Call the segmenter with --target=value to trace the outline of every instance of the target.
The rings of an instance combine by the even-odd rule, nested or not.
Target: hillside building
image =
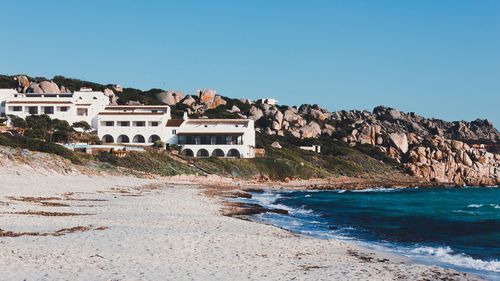
[[[74,93],[62,94],[24,94],[18,93],[14,90],[0,90],[0,112],[3,116],[14,115],[24,118],[30,115],[46,114],[53,119],[67,120],[69,124],[80,121],[86,121],[97,134],[102,143],[106,145],[116,144],[134,146],[150,146],[160,141],[169,145],[180,145],[182,154],[187,157],[222,157],[251,158],[255,157],[255,133],[253,120],[247,119],[189,119],[186,113],[183,119],[172,119],[169,105],[138,105],[110,106],[108,97],[101,92],[96,92],[89,89],[83,89]]]

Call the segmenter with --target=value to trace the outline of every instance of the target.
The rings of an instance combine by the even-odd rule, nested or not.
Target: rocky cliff
[[[500,134],[489,121],[485,120],[447,122],[442,120],[425,118],[414,113],[405,113],[396,109],[380,106],[375,108],[373,112],[365,111],[346,111],[330,112],[316,105],[303,105],[299,107],[278,107],[254,104],[247,113],[249,117],[257,121],[258,129],[266,134],[275,134],[279,135],[290,134],[298,138],[317,138],[321,135],[327,135],[334,139],[340,140],[352,146],[363,145],[370,145],[393,158],[405,167],[409,173],[434,181],[454,183],[458,185],[496,185],[500,183],[500,156],[497,149],[500,142]]]

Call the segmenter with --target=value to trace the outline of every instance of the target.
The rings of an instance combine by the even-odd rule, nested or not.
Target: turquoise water
[[[370,189],[358,191],[302,191],[253,193],[254,198],[246,200],[266,206],[289,210],[289,215],[283,215],[268,213],[260,215],[255,218],[293,231],[326,239],[331,238],[351,239],[374,247],[378,247],[408,256],[418,261],[445,266],[482,275],[490,279],[500,279],[500,188],[474,188],[425,188],[397,189]]]

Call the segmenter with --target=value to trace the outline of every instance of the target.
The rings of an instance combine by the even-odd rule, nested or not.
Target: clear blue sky
[[[143,89],[156,87],[191,92],[204,87],[217,89],[220,94],[233,97],[275,97],[283,104],[317,103],[331,110],[348,109],[370,109],[381,104],[448,120],[471,120],[477,117],[490,119],[500,128],[500,0],[465,1],[398,1],[305,1],[277,0],[245,1],[31,1],[3,1],[0,28],[0,74],[23,73],[40,76],[62,75],[104,83],[115,83]]]

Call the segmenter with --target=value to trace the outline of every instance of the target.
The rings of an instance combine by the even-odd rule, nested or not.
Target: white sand
[[[438,280],[446,277],[450,280],[472,280],[476,277],[441,268],[402,262],[401,258],[384,256],[380,253],[373,253],[342,241],[317,239],[293,235],[286,231],[270,226],[222,216],[217,200],[200,195],[201,190],[195,186],[175,185],[162,183],[160,189],[133,188],[142,185],[160,182],[160,180],[147,180],[128,177],[88,176],[76,173],[65,175],[33,169],[27,166],[4,166],[0,172],[0,229],[7,231],[52,233],[60,229],[81,226],[89,227],[90,231],[70,233],[59,236],[36,236],[0,237],[0,280],[276,280]],[[35,202],[16,201],[8,196],[50,196],[61,197],[68,192],[73,192],[66,198],[79,199],[103,199],[108,201],[45,200],[72,205],[68,207],[43,206]],[[71,212],[90,214],[83,216],[47,216],[10,214],[26,210],[53,212]],[[372,256],[375,261],[367,262],[348,253],[349,248],[364,256]],[[391,261],[377,262],[381,258],[389,258]],[[97,230],[98,227],[110,227],[104,230]]]

